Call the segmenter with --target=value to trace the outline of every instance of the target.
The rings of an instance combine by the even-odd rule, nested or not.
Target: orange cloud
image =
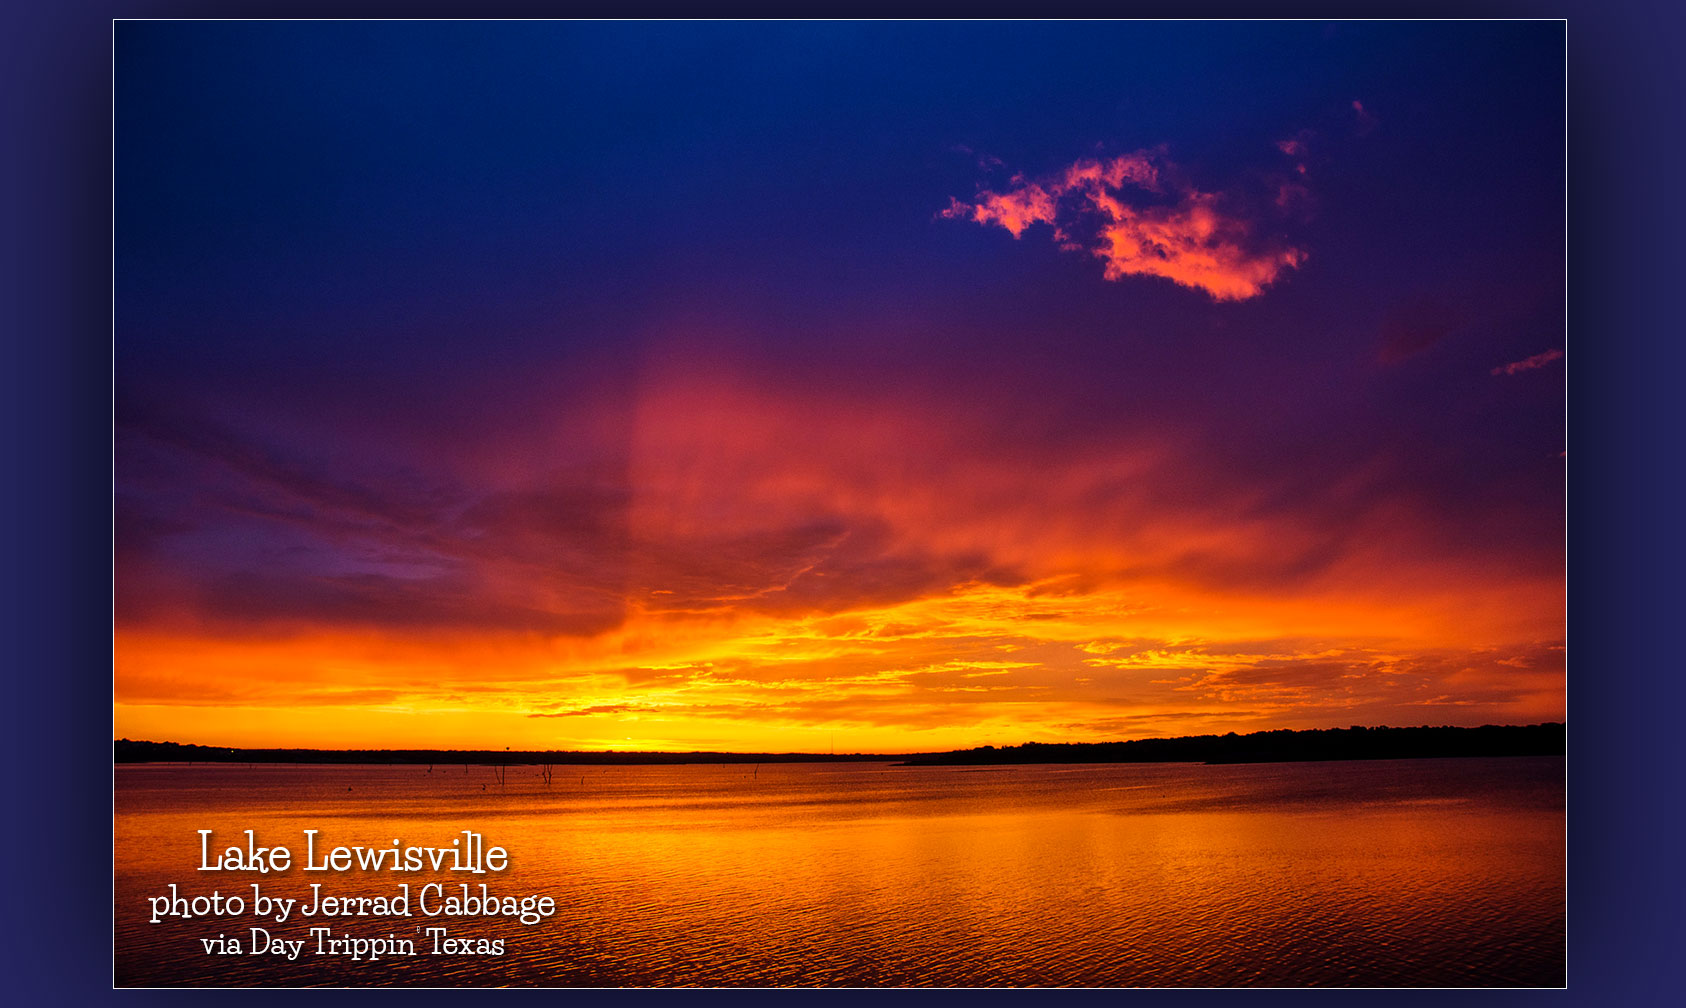
[[[1035,224],[1050,224],[1061,248],[1088,251],[1102,261],[1106,279],[1115,281],[1129,275],[1160,276],[1183,286],[1203,290],[1219,302],[1256,297],[1285,270],[1304,263],[1305,252],[1263,236],[1237,194],[1208,193],[1180,180],[1178,169],[1157,152],[1141,151],[1106,160],[1082,159],[1050,178],[1035,181],[1016,175],[1006,192],[982,191],[970,204],[956,199],[939,216],[1001,226],[1017,238]],[[1273,200],[1279,210],[1289,204],[1280,185]]]
[[[941,215],[951,219],[970,217],[983,224],[999,224],[1017,238],[1033,223],[1052,223],[1055,213],[1055,196],[1039,186],[1027,183],[1019,189],[1004,195],[983,194],[991,198],[976,205],[963,204],[958,199],[951,199],[951,207]]]

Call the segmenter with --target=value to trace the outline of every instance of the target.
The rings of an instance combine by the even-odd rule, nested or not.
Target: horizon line
[[[335,754],[378,754],[508,755],[671,756],[810,757],[817,761],[866,758],[875,756],[892,757],[920,756],[987,750],[1007,750],[1038,746],[1112,746],[1143,742],[1168,742],[1205,739],[1248,738],[1259,735],[1367,731],[1438,730],[1476,731],[1487,728],[1531,728],[1566,727],[1564,720],[1515,724],[1486,723],[1478,726],[1442,725],[1351,725],[1346,727],[1261,729],[1245,733],[1234,732],[1087,741],[1044,742],[1032,740],[1008,744],[982,744],[948,749],[836,752],[700,749],[557,749],[385,747],[320,748],[297,746],[234,746],[142,739],[113,739],[113,745],[122,744],[203,749],[224,752],[257,752]]]

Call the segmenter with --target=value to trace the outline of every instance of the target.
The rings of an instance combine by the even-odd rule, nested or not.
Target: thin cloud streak
[[[1555,349],[1551,349],[1519,361],[1514,362],[1492,369],[1491,374],[1497,376],[1511,376],[1526,371],[1541,368],[1551,362],[1564,356],[1562,351]]]

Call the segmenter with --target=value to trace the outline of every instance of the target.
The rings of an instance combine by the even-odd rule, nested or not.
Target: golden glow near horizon
[[[592,749],[895,752],[1039,741],[1090,741],[1288,727],[1551,720],[1562,717],[1562,645],[1548,639],[1471,646],[1493,625],[1515,634],[1503,612],[1472,611],[1457,599],[1391,605],[1359,599],[1179,599],[1176,607],[1151,606],[1115,589],[1056,595],[1045,585],[1011,588],[974,583],[940,595],[839,613],[784,616],[740,613],[695,619],[637,612],[615,631],[589,640],[427,634],[405,639],[383,634],[301,633],[281,639],[209,639],[120,632],[115,726],[119,736],[255,747]],[[1549,602],[1550,584],[1530,587]]]
[[[195,572],[119,557],[114,712],[117,737],[253,747],[596,749],[901,752],[1038,741],[1078,741],[1357,724],[1471,724],[1552,720],[1563,717],[1562,575],[1548,562],[1446,542],[1433,515],[1385,493],[1358,509],[1362,474],[1291,505],[1276,504],[1165,432],[1048,450],[1006,452],[967,441],[984,424],[930,404],[822,402],[694,379],[661,381],[632,414],[620,496],[535,485],[533,459],[564,450],[545,440],[442,458],[475,493],[453,529],[429,512],[378,518],[342,492],[265,472],[254,490],[306,514],[334,545],[321,572],[242,571],[219,593]],[[590,415],[564,417],[548,430],[590,431]],[[311,591],[339,593],[301,610]]]

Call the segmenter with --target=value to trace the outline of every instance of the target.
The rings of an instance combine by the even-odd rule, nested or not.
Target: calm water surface
[[[922,768],[874,764],[559,768],[548,786],[533,767],[514,767],[501,787],[488,767],[129,765],[115,767],[114,982],[126,985],[949,986],[1562,986],[1565,932],[1562,758],[1511,758],[1210,766],[1185,764]],[[305,829],[319,829],[319,846],[446,846],[465,829],[512,853],[507,872],[300,872]],[[312,882],[328,895],[392,895],[409,883],[411,916],[257,921],[249,898],[254,881],[268,894],[310,901]],[[464,880],[500,896],[551,896],[557,910],[535,926],[504,917],[421,916],[416,893],[433,881],[454,893]],[[199,829],[213,829],[215,847],[244,843],[243,830],[293,849],[295,866],[282,874],[200,871]],[[182,896],[242,894],[244,914],[152,923],[149,901],[174,883]],[[417,954],[359,961],[318,952],[311,926],[340,935],[413,939]],[[447,927],[450,937],[502,939],[504,955],[436,955],[422,927]],[[249,951],[250,928],[261,924],[273,937],[307,942],[296,961]],[[240,937],[240,955],[206,954],[200,938]]]

